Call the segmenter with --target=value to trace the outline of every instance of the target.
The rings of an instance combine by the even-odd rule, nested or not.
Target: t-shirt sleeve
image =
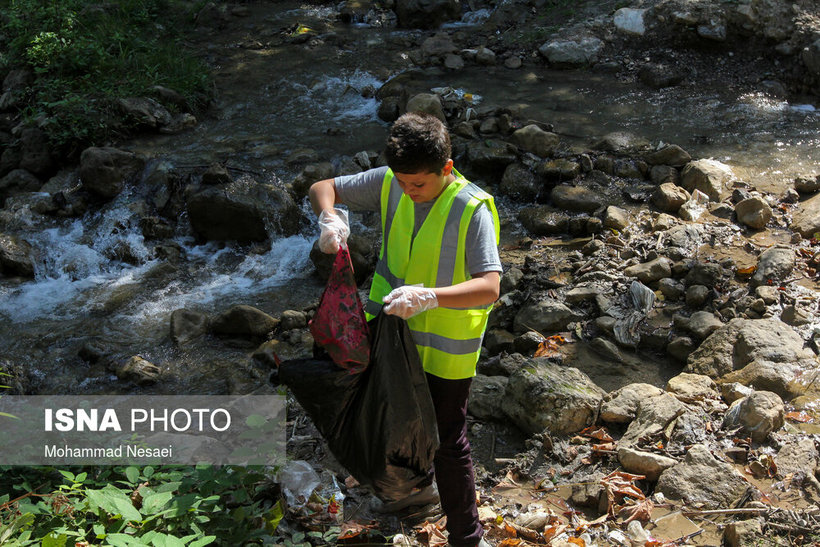
[[[482,205],[476,209],[468,227],[466,238],[466,263],[468,272],[472,275],[483,272],[495,271],[499,272],[503,271],[496,242],[493,216],[486,206]]]
[[[357,211],[380,211],[380,198],[383,181],[388,168],[386,166],[368,170],[354,175],[340,176],[334,179],[337,194],[343,204],[347,205],[350,210]]]

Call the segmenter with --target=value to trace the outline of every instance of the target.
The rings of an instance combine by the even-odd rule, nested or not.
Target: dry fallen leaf
[[[429,547],[444,547],[448,543],[446,535],[444,533],[444,528],[446,521],[446,517],[434,522],[425,522],[417,534],[417,538],[421,541],[426,541]]]
[[[554,335],[545,339],[540,343],[533,356],[534,357],[551,356],[558,352],[559,348],[566,343],[566,339],[560,335]]]

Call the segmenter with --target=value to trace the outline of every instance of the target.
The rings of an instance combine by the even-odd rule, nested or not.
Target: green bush
[[[193,108],[201,107],[206,100],[210,82],[207,66],[183,46],[184,33],[191,28],[193,21],[193,5],[179,0],[127,0],[93,3],[82,0],[61,0],[57,3],[38,0],[0,0],[0,50],[5,50],[0,62],[1,68],[30,67],[35,73],[35,82],[27,91],[25,117],[46,129],[55,145],[90,144],[111,137],[113,132],[126,130],[112,106],[115,98],[148,95],[153,86],[160,85],[179,92]]]

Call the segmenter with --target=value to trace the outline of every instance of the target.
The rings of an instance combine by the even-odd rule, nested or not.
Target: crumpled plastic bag
[[[354,371],[361,370],[367,366],[370,356],[369,330],[357,289],[348,248],[342,245],[336,255],[330,276],[316,312],[309,324],[310,331],[316,343],[323,348],[334,362],[341,367]]]
[[[630,286],[629,292],[634,309],[618,319],[614,325],[613,332],[616,339],[621,345],[636,347],[640,340],[640,333],[638,329],[639,323],[646,317],[653,307],[656,297],[653,291],[638,281],[633,281]]]

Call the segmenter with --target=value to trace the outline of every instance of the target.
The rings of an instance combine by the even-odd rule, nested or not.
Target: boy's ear
[[[442,174],[445,176],[449,176],[454,166],[454,163],[452,159],[449,159],[445,164],[442,170]]]

